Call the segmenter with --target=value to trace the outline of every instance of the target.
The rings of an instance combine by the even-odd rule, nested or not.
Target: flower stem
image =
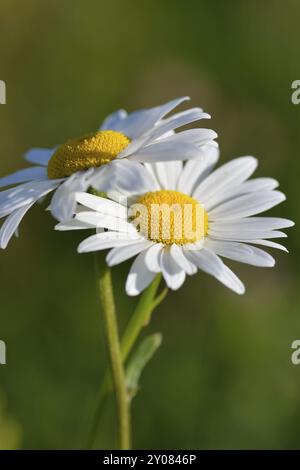
[[[110,268],[102,261],[101,266],[97,265],[98,269],[100,298],[103,312],[105,336],[109,354],[111,371],[114,387],[117,406],[118,424],[118,445],[121,450],[126,450],[130,449],[131,443],[130,414],[130,406],[126,388],[125,374],[123,364],[118,329],[112,284]]]
[[[121,348],[123,361],[126,360],[142,328],[148,324],[150,320],[152,312],[157,305],[155,298],[155,296],[161,280],[161,274],[159,274],[150,285],[142,295],[134,312],[128,324],[123,336],[122,335]],[[165,298],[167,291],[166,289],[163,293]]]
[[[134,345],[137,338],[143,327],[145,327],[149,322],[154,309],[163,301],[166,296],[168,291],[166,288],[156,297],[157,292],[161,279],[161,275],[158,275],[142,295],[134,312],[128,324],[121,341],[121,352],[123,364],[124,364]],[[106,371],[99,393],[97,406],[88,437],[87,444],[87,448],[91,448],[93,445],[104,405],[109,394],[112,390],[112,383],[109,371]]]

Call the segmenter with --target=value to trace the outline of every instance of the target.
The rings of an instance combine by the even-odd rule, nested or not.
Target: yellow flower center
[[[48,164],[48,178],[53,179],[67,177],[78,171],[82,171],[94,167],[99,167],[110,162],[129,145],[130,139],[123,134],[112,130],[102,130],[76,139],[70,140],[63,144],[55,151]]]
[[[158,190],[160,191],[150,192],[139,198],[137,202],[130,208],[130,215],[133,222],[141,233],[148,239],[157,243],[172,244],[181,244],[193,243],[200,240],[206,236],[208,229],[208,217],[206,212],[199,202],[186,194],[173,190]]]

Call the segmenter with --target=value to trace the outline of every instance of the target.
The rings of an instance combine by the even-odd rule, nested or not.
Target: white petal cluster
[[[55,192],[49,208],[56,219],[60,221],[70,220],[75,212],[76,204],[75,194],[79,191],[86,191],[91,186],[100,191],[107,191],[125,184],[126,188],[130,187],[132,180],[136,179],[142,162],[181,160],[188,158],[199,159],[209,145],[218,146],[214,140],[218,136],[214,131],[207,129],[194,129],[175,134],[175,129],[202,119],[210,119],[209,115],[200,108],[193,108],[174,114],[170,117],[166,117],[172,110],[190,98],[182,97],[171,101],[163,105],[148,109],[136,111],[128,114],[125,110],[119,110],[108,117],[99,129],[117,131],[122,133],[130,139],[130,144],[111,162],[99,168],[91,168],[86,171],[74,173],[70,177],[53,180],[47,177],[47,166],[56,149],[34,148],[25,154],[25,160],[36,165],[16,172],[6,177],[0,178],[0,188],[18,184],[11,189],[0,192],[0,217],[7,217],[0,231],[0,248],[6,248],[9,241],[18,228],[21,220],[34,203],[40,200],[50,192]],[[125,178],[120,178],[120,169]]]
[[[187,275],[191,275],[201,270],[211,275],[238,294],[243,294],[245,290],[244,284],[223,261],[221,257],[260,267],[273,267],[275,263],[274,258],[258,246],[266,246],[287,251],[285,247],[270,240],[287,236],[280,230],[294,225],[292,221],[281,218],[255,216],[285,201],[285,195],[277,190],[278,182],[271,178],[259,178],[249,179],[257,167],[257,160],[250,156],[237,158],[212,171],[218,159],[218,149],[211,147],[207,151],[206,158],[200,160],[191,160],[185,163],[173,162],[147,163],[139,173],[139,180],[132,179],[129,190],[110,193],[110,200],[83,193],[77,194],[77,200],[80,204],[80,211],[70,223],[57,225],[58,230],[97,228],[98,232],[85,239],[78,247],[79,253],[110,249],[106,258],[108,265],[114,266],[136,256],[127,278],[126,290],[129,295],[138,295],[149,285],[157,273],[161,272],[169,289],[177,290],[183,283]],[[132,196],[158,190],[175,190],[191,196],[201,203],[208,215],[208,233],[203,240],[187,245],[156,243],[148,239],[137,230],[128,216],[128,209]]]

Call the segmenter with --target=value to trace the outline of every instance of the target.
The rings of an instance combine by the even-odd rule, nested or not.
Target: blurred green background
[[[26,166],[22,154],[32,146],[51,147],[68,139],[96,129],[107,114],[120,107],[130,110],[160,104],[177,96],[190,94],[193,106],[201,106],[214,117],[208,125],[219,132],[222,162],[240,155],[253,154],[261,160],[256,176],[274,176],[289,199],[272,213],[299,221],[300,107],[291,103],[291,82],[300,78],[299,54],[300,34],[300,2],[296,0],[233,1],[203,0],[77,0],[0,0],[0,78],[7,83],[7,105],[0,106],[1,176]],[[205,274],[191,276],[179,292],[171,294],[156,312],[149,331],[162,331],[164,339],[161,349],[148,366],[142,378],[140,392],[133,403],[134,448],[272,448],[300,448],[300,368],[291,363],[291,342],[300,337],[299,240],[296,229],[291,230],[287,243],[290,254],[276,253],[277,265],[271,270],[231,264],[247,285],[247,294],[240,298]],[[83,445],[103,371],[107,362],[102,333],[101,317],[97,300],[92,256],[76,254],[75,247],[85,234],[53,232],[54,219],[37,205],[23,221],[19,240],[13,240],[8,249],[0,254],[1,303],[0,338],[7,343],[7,365],[0,367],[0,448],[46,449],[79,448]],[[136,301],[125,297],[124,284],[130,262],[113,272],[121,327],[126,324]],[[107,448],[115,445],[114,407],[112,400],[106,408],[95,447]]]

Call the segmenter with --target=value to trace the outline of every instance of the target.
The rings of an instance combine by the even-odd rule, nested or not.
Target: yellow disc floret
[[[48,178],[53,179],[67,177],[78,171],[82,171],[94,167],[99,167],[110,162],[130,144],[130,138],[119,132],[111,130],[103,130],[82,137],[77,139],[70,140],[59,147],[52,156],[48,164]]]
[[[172,244],[181,244],[194,243],[202,239],[206,236],[208,229],[208,217],[206,212],[199,202],[193,198],[183,193],[173,190],[158,190],[160,191],[150,192],[139,198],[135,204],[130,209],[131,219],[141,233],[148,239],[157,243]]]

